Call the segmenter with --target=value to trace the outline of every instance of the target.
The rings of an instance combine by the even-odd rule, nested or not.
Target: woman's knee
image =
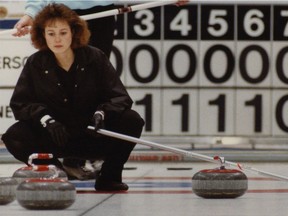
[[[37,132],[33,131],[32,126],[29,124],[25,122],[16,122],[16,123],[9,127],[7,131],[3,134],[2,139],[6,147],[9,151],[10,153],[14,154],[25,151],[25,149],[29,149],[29,145],[31,145],[36,142],[35,141],[35,134],[37,134]]]
[[[124,114],[124,118],[123,120],[134,127],[138,127],[142,128],[143,127],[145,123],[141,116],[140,117],[139,113],[133,110],[127,110]]]
[[[14,124],[8,128],[6,132],[2,135],[2,139],[4,143],[4,144],[8,144],[9,142],[9,141],[13,140],[18,139],[18,131],[21,131],[19,126],[19,122],[18,122]]]
[[[39,141],[44,141],[39,138],[43,136],[42,135],[39,129],[31,124],[27,122],[25,122],[19,121],[8,128],[4,135],[3,133],[2,139],[8,151],[17,159],[27,164],[27,160],[29,156],[33,153],[37,153],[46,152],[44,148],[46,148],[44,143],[43,143]]]
[[[136,137],[140,137],[143,129],[144,124],[144,120],[142,118],[136,111],[132,110],[128,110],[123,114],[122,119],[121,127],[119,130],[125,134],[130,135]]]
[[[3,134],[2,139],[4,143],[8,142],[11,140],[16,140],[20,141],[24,139],[28,139],[31,138],[31,128],[26,124],[22,122],[16,122],[16,123],[9,127],[7,131]]]
[[[134,137],[138,137],[141,135],[144,124],[144,120],[141,117],[136,111],[132,110],[127,110],[120,115],[114,118],[110,118],[108,121],[106,125],[106,129],[115,131],[129,135],[136,136]]]

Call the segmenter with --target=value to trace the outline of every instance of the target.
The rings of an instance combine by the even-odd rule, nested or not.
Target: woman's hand
[[[29,15],[25,15],[15,24],[14,28],[18,29],[17,30],[17,31],[13,36],[19,37],[27,35],[29,32],[30,34],[30,27],[33,23],[33,21],[32,17],[28,16]]]
[[[177,6],[181,6],[186,4],[190,1],[188,0],[179,0],[176,4]]]

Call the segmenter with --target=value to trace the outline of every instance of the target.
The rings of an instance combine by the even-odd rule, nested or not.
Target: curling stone
[[[15,179],[8,177],[1,177],[0,180],[0,205],[5,205],[10,203],[14,201],[16,197],[16,189],[18,185],[18,183]]]
[[[55,177],[50,178],[36,178],[28,179],[19,184],[16,191],[16,198],[19,204],[23,207],[27,209],[42,210],[64,209],[69,207],[75,202],[76,196],[76,190],[74,185],[69,182],[62,179]],[[53,169],[56,174],[55,166],[49,165],[47,169]],[[34,165],[32,169],[40,171],[39,167]],[[43,169],[43,165],[40,169],[44,170]]]
[[[236,198],[243,195],[247,191],[248,187],[248,182],[247,177],[244,173],[239,170],[233,169],[226,169],[223,162],[220,168],[212,169],[208,169],[202,170],[196,173],[192,178],[192,191],[197,195],[204,198]]]
[[[45,153],[37,154],[39,153],[34,153],[29,156],[28,162],[28,166],[20,168],[13,173],[12,177],[16,179],[19,184],[23,181],[30,178],[49,178],[54,175],[54,171],[49,170],[38,172],[40,171],[34,171],[32,167],[33,163],[32,163],[34,159],[50,159],[54,157],[52,156],[54,155]],[[68,180],[67,174],[62,170],[58,168],[56,168],[56,169],[58,173],[58,178],[60,178],[64,180]]]
[[[28,167],[24,167],[20,168],[14,172],[12,177],[16,179],[18,183],[19,184],[24,181],[31,178],[49,178],[54,175],[54,174],[55,173],[50,170],[45,171],[41,172],[33,170],[32,166],[26,166]],[[59,173],[59,177],[57,177],[64,180],[68,180],[67,174],[62,170],[58,168],[56,168]]]

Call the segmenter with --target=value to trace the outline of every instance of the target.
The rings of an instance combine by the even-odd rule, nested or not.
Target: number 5
[[[209,23],[208,32],[212,35],[216,37],[218,37],[222,36],[226,33],[228,29],[228,25],[226,20],[223,17],[227,15],[227,11],[225,10],[211,10],[209,19]],[[215,30],[215,25],[220,25],[220,28],[216,29]]]

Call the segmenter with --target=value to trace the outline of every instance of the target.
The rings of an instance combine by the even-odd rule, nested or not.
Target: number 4
[[[171,22],[170,25],[170,29],[173,31],[180,31],[181,35],[183,36],[187,36],[192,29],[192,25],[190,24],[189,23],[189,15],[188,10],[181,10],[175,17]]]

